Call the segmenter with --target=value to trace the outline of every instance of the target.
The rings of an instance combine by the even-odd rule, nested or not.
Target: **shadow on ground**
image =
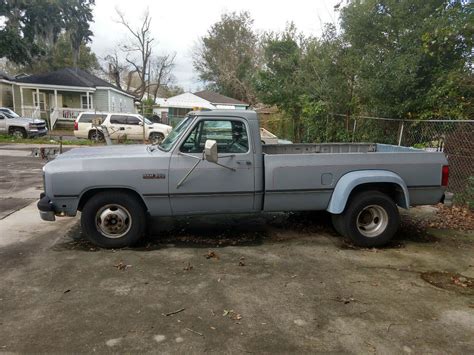
[[[281,213],[250,215],[223,215],[163,218],[150,218],[147,234],[132,250],[146,251],[172,247],[193,247],[202,248],[236,246],[256,246],[265,243],[280,243],[310,236],[316,238],[323,236],[330,238],[333,243],[341,249],[358,250],[368,249],[355,246],[348,238],[342,238],[334,230],[331,223],[331,215],[324,211],[314,212]],[[424,227],[420,225],[418,220],[410,216],[402,215],[400,228],[392,241],[381,249],[404,248],[406,242],[417,243],[432,243],[439,240]],[[66,240],[55,245],[54,250],[71,250],[96,251],[101,249],[88,242],[82,233],[79,223],[66,234]]]

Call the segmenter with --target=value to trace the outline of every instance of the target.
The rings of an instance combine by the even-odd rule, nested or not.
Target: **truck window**
[[[127,116],[127,124],[132,125],[139,125],[140,121],[141,123],[140,119],[134,116]]]
[[[101,118],[102,122],[105,120],[106,116],[107,115],[101,114],[82,114],[79,119],[78,122],[85,123],[92,123],[92,120],[95,118]]]
[[[121,115],[112,115],[110,119],[110,123],[113,124],[127,124],[127,116]]]
[[[199,122],[191,132],[181,147],[181,152],[194,153],[202,153],[204,148],[205,143],[207,139],[215,140],[217,143],[219,153],[246,153],[249,149],[248,137],[246,128],[244,123],[240,121],[230,120],[204,120]]]

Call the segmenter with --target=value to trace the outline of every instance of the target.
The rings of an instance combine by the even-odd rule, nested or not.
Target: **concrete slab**
[[[13,213],[23,208],[32,202],[32,199],[14,198],[0,198],[0,220]]]

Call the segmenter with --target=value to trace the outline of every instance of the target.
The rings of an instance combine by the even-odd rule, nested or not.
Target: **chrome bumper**
[[[453,203],[454,194],[450,192],[445,192],[443,198],[442,203],[448,207],[451,207]]]
[[[40,216],[42,220],[47,221],[55,221],[55,213],[52,211],[39,211]]]
[[[53,207],[49,199],[45,194],[46,193],[41,193],[40,195],[40,199],[37,204],[37,205],[41,219],[47,221],[55,221],[55,212]]]

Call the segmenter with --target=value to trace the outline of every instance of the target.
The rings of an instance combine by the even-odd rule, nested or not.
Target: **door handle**
[[[125,130],[125,128],[124,127],[120,127],[119,130]]]
[[[237,164],[241,165],[245,165],[250,166],[252,164],[251,161],[245,160],[237,160],[237,162],[236,160]]]

